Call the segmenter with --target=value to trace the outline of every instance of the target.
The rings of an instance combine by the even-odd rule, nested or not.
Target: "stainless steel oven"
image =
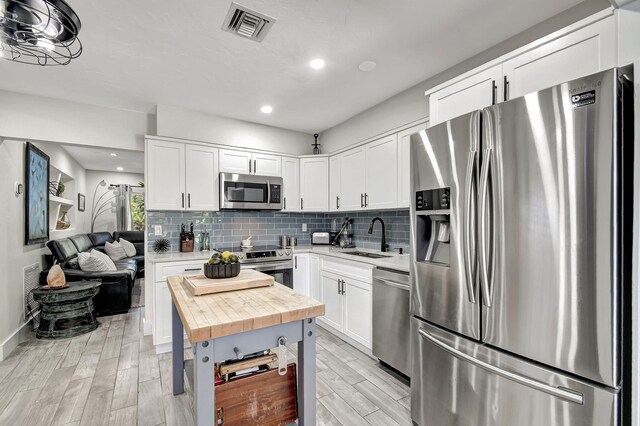
[[[282,210],[283,206],[283,179],[279,177],[227,173],[220,173],[220,209],[225,210]]]
[[[288,287],[293,289],[293,253],[291,249],[287,248],[282,248],[271,245],[240,249],[240,247],[233,247],[221,248],[220,251],[227,251],[231,252],[238,257],[241,264],[241,269],[252,269],[273,276],[275,281]]]
[[[282,260],[284,261],[279,261],[255,263],[245,263],[241,264],[241,269],[253,269],[274,277],[275,281],[288,287],[293,288],[293,260]]]

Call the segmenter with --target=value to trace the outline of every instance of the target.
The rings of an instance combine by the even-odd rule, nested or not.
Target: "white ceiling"
[[[63,144],[62,148],[70,154],[81,166],[87,170],[95,170],[102,171],[117,172],[117,167],[123,167],[123,172],[144,174],[144,152],[115,149],[99,148],[89,146],[73,145]],[[116,157],[109,155],[115,152]]]
[[[580,2],[573,0],[239,0],[242,5],[275,17],[277,21],[261,44],[220,30],[232,0],[193,0],[178,2],[163,0],[67,0],[83,21],[80,36],[85,51],[70,66],[44,68],[0,61],[0,88],[15,91],[125,109],[148,112],[157,104],[166,104],[311,133],[329,128],[399,92],[420,82]],[[365,74],[356,68],[363,60],[374,60],[378,65],[374,71]],[[325,58],[327,66],[319,72],[307,65],[314,57]],[[266,103],[275,107],[271,115],[262,114],[259,107]]]

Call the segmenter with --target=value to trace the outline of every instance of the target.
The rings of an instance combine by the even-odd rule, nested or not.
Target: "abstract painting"
[[[30,143],[26,142],[25,169],[26,192],[25,197],[25,244],[28,245],[46,242],[49,238],[49,156]]]
[[[84,194],[78,193],[78,211],[80,212],[84,212],[85,210],[85,203],[86,203]]]

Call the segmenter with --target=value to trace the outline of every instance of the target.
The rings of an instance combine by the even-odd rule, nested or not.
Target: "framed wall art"
[[[49,238],[49,166],[50,160],[49,156],[36,147],[32,143],[26,142],[25,165],[25,185],[26,189],[25,196],[25,245],[36,244],[46,242]]]
[[[78,208],[77,208],[79,212],[84,212],[85,210],[85,195],[80,193],[78,193],[78,199],[77,204]]]

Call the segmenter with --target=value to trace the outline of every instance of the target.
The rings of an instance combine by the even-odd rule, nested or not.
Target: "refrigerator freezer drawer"
[[[616,425],[618,416],[619,391],[604,387],[597,387],[495,350],[468,339],[457,336],[412,317],[413,360],[412,389],[412,420],[421,426],[474,426],[478,425],[509,426],[515,425],[524,426],[572,425],[597,426]]]

